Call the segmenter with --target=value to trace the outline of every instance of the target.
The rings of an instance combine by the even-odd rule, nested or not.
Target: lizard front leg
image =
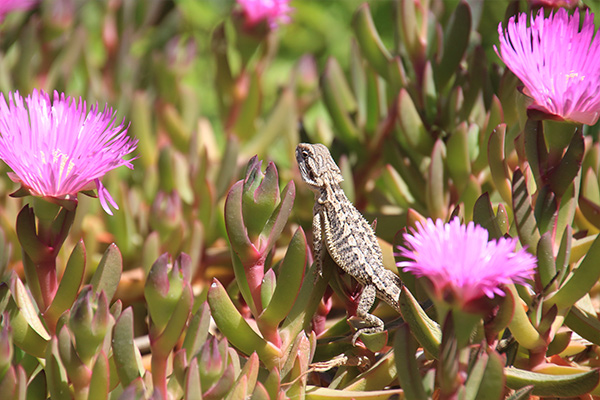
[[[324,254],[322,231],[322,221],[321,217],[322,207],[317,201],[313,208],[313,224],[312,228],[313,236],[313,246],[314,254],[316,265],[316,279],[322,277],[323,261]]]
[[[352,344],[355,345],[359,336],[364,333],[376,333],[384,331],[384,324],[382,320],[368,312],[372,306],[375,300],[377,292],[376,287],[372,283],[364,286],[360,296],[358,306],[356,312],[356,317],[361,320],[361,324],[363,327],[357,329],[356,333],[352,336]]]

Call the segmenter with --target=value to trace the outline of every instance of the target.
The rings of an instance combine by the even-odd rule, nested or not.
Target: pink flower
[[[237,0],[244,18],[246,27],[251,28],[264,21],[266,22],[271,29],[276,29],[279,24],[285,24],[290,22],[289,13],[293,10],[289,5],[289,0]]]
[[[579,2],[579,0],[528,0],[532,7],[542,6],[540,7],[545,7],[560,8],[558,7],[574,8]]]
[[[434,222],[429,218],[425,224],[418,223],[417,230],[404,234],[405,247],[399,246],[400,255],[412,261],[399,262],[398,266],[418,277],[425,277],[429,279],[434,294],[436,298],[462,305],[485,297],[492,298],[496,295],[504,296],[502,285],[513,283],[527,285],[527,280],[531,279],[536,263],[535,258],[523,249],[515,252],[516,239],[501,238],[496,241],[488,241],[488,231],[472,222],[467,225],[462,225],[457,217],[447,224],[438,219]]]
[[[28,10],[34,7],[40,0],[0,0],[0,22],[2,22],[7,14],[13,11],[23,11]]]
[[[596,123],[600,115],[600,41],[594,31],[593,14],[586,12],[581,30],[579,10],[570,17],[565,9],[561,9],[545,18],[541,8],[536,16],[530,18],[530,27],[527,26],[527,14],[521,13],[517,19],[512,16],[504,33],[500,24],[498,28],[500,40],[500,53],[495,46],[496,52],[504,62],[525,85],[524,93],[535,100],[529,109],[550,115],[552,119],[565,120],[591,125]]]
[[[131,161],[122,158],[135,150],[138,141],[126,136],[128,127],[122,123],[115,127],[113,110],[105,108],[101,113],[97,105],[87,111],[86,102],[68,97],[55,91],[53,100],[43,91],[34,90],[25,100],[17,92],[8,94],[8,105],[3,94],[0,94],[0,157],[15,173],[9,175],[13,181],[18,182],[34,196],[62,199],[75,199],[78,192],[96,188],[102,206],[107,213],[113,215],[107,203],[118,209],[117,205],[99,180],[109,171],[123,165],[133,169]]]

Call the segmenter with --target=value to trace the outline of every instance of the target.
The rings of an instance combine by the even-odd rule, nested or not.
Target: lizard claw
[[[356,346],[356,343],[358,339],[362,333],[362,330],[358,330],[353,336],[351,342],[353,346]]]

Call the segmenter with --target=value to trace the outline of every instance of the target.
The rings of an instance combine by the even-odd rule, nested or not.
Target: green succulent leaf
[[[597,266],[597,261],[600,256],[600,237],[597,237],[579,266],[575,268],[567,279],[557,292],[546,300],[547,306],[555,304],[560,308],[570,307],[578,300],[590,291],[600,277],[600,270]]]
[[[388,75],[388,67],[391,59],[391,55],[385,47],[378,33],[372,18],[368,4],[364,2],[358,9],[354,16],[352,23],[352,27],[361,49],[365,57],[378,74],[386,79]]]
[[[533,385],[527,385],[517,390],[511,395],[505,400],[529,400],[531,397],[534,387]]]
[[[402,0],[398,3],[400,8],[397,13],[397,25],[400,31],[400,36],[405,47],[411,59],[414,61],[422,58],[424,50],[420,34],[419,19],[414,1],[408,0]]]
[[[417,349],[417,344],[412,335],[407,324],[403,324],[396,332],[394,343],[396,366],[399,381],[404,394],[407,399],[425,399],[429,398],[426,394],[418,367],[415,354]]]
[[[526,349],[537,350],[545,346],[545,341],[536,329],[532,324],[526,312],[524,302],[520,298],[514,285],[506,285],[507,290],[511,292],[512,296],[515,300],[516,304],[514,308],[514,312],[513,317],[509,325],[509,329],[518,343]]]
[[[207,302],[204,302],[192,317],[188,325],[184,341],[182,347],[186,352],[187,361],[190,362],[206,341],[208,336],[208,331],[210,324],[211,317],[210,314],[210,310]]]
[[[407,288],[403,287],[400,297],[400,306],[404,320],[408,323],[412,333],[424,349],[437,359],[440,347],[442,334],[440,326],[427,315]]]
[[[117,289],[123,268],[123,263],[121,254],[118,247],[113,242],[106,250],[103,255],[94,274],[91,279],[90,284],[92,285],[94,293],[99,293],[103,290],[110,303]]]
[[[444,33],[444,47],[440,63],[437,66],[435,72],[436,82],[438,90],[442,90],[455,72],[467,48],[471,30],[471,13],[469,5],[465,2],[459,2],[452,15]]]
[[[4,312],[8,312],[8,318],[12,331],[12,341],[20,348],[30,354],[43,359],[50,336],[44,327],[36,312],[34,305],[29,297],[23,284],[13,272],[10,279],[11,289],[4,283],[0,283],[0,304],[4,304]]]
[[[580,196],[578,201],[579,207],[584,217],[596,228],[600,229],[600,206],[591,201],[584,196]]]
[[[152,345],[153,351],[157,351],[163,354],[168,354],[173,348],[179,339],[186,325],[192,308],[193,300],[193,293],[190,285],[186,282],[181,295],[177,303],[165,328],[160,333],[158,337],[152,337],[155,341]]]
[[[504,363],[499,355],[496,352],[480,353],[469,374],[465,387],[465,400],[497,400],[501,398],[504,392],[504,378],[503,371]]]
[[[473,222],[485,228],[488,232],[490,239],[498,239],[503,236],[502,231],[498,224],[496,216],[494,213],[490,199],[489,194],[486,192],[479,197],[475,203],[473,214]]]
[[[193,358],[190,363],[186,372],[184,387],[184,398],[189,399],[202,399],[202,393],[201,384],[199,376],[198,365],[197,359]]]
[[[401,88],[398,98],[398,115],[399,129],[396,131],[398,140],[407,143],[408,148],[406,150],[414,149],[425,155],[430,155],[434,145],[434,141],[427,130],[413,100],[407,90]]]
[[[236,308],[224,288],[217,279],[214,279],[208,293],[208,302],[211,310],[211,314],[217,325],[221,331],[235,347],[244,353],[249,354],[256,352],[260,358],[269,368],[275,365],[281,355],[279,350],[256,333],[248,324]]]
[[[545,232],[538,243],[537,252],[537,269],[542,287],[546,287],[554,278],[556,274],[556,268],[553,250],[553,245],[552,232]]]
[[[344,389],[348,391],[362,391],[366,392],[380,390],[385,388],[390,385],[393,381],[397,379],[397,372],[394,351],[389,351],[369,369],[355,377]]]
[[[239,150],[239,139],[233,135],[227,137],[225,149],[223,154],[222,154],[217,177],[215,180],[216,198],[220,198],[230,187],[235,175],[237,172],[237,161]]]
[[[265,249],[270,249],[281,234],[287,222],[292,210],[296,193],[295,189],[295,185],[293,181],[290,181],[285,187],[282,192],[282,197],[276,209],[275,209],[266,223],[264,228],[261,233],[261,237],[267,239],[263,247]]]
[[[447,167],[450,175],[460,191],[467,185],[471,172],[471,166],[469,153],[468,132],[468,128],[466,123],[461,123],[449,138],[446,145],[447,147]]]
[[[496,188],[504,201],[510,204],[512,198],[510,181],[510,174],[505,155],[505,146],[506,124],[500,124],[490,135],[487,148],[488,160],[492,177]]]
[[[428,209],[432,219],[437,219],[435,218],[445,219],[447,210],[446,197],[446,193],[444,189],[444,161],[446,150],[442,141],[438,140],[435,144],[432,152],[430,166],[429,164],[428,178],[426,186],[426,197]]]
[[[104,353],[105,352],[100,352],[92,369],[91,378],[89,389],[88,400],[102,400],[108,398],[110,378],[109,377],[109,364],[108,359]]]
[[[548,160],[548,152],[543,132],[543,126],[541,121],[539,121],[528,119],[524,129],[524,135],[525,153],[535,180],[536,184],[540,187],[544,186],[544,180],[543,175],[546,171]]]
[[[553,231],[556,223],[559,207],[556,196],[550,189],[548,186],[544,186],[539,189],[534,210],[534,215],[537,222],[538,229],[541,234],[549,231]]]
[[[526,183],[525,178],[521,171],[518,168],[513,175],[513,189],[512,202],[515,222],[521,243],[528,248],[530,252],[535,252],[540,236],[535,219]]]
[[[560,331],[562,332],[557,332],[553,339],[548,346],[548,349],[546,353],[548,357],[561,353],[568,348],[572,337],[573,331]]]
[[[321,89],[324,103],[336,127],[342,140],[346,143],[354,145],[360,141],[361,134],[350,115],[357,111],[357,104],[348,83],[338,62],[333,58],[329,58],[326,64],[321,80]]]
[[[46,361],[46,366],[45,370],[47,379],[48,389],[51,398],[60,400],[64,399],[69,400],[71,399],[71,394],[69,388],[69,384],[66,370],[59,355],[58,344],[58,339],[55,335],[51,340],[47,348],[45,357]]]
[[[112,342],[113,356],[119,378],[123,387],[127,387],[137,379],[141,379],[142,375],[143,367],[141,363],[141,356],[139,350],[134,343],[133,322],[134,324],[133,310],[130,306],[122,312],[113,329],[113,338]]]
[[[255,122],[261,110],[261,101],[262,93],[260,82],[260,77],[256,71],[250,71],[245,75],[243,77],[247,86],[247,93],[243,101],[240,105],[239,115],[237,117],[233,129],[237,136],[243,139],[247,139],[253,137],[256,131],[256,127]]]
[[[596,387],[600,381],[600,370],[592,370],[588,372],[578,373],[570,375],[550,375],[521,370],[513,367],[505,368],[506,382],[507,386],[513,389],[519,389],[529,385],[535,386],[532,392],[536,396],[571,397],[578,396],[587,393]]]
[[[308,385],[306,392],[306,400],[322,400],[345,399],[352,400],[350,399],[371,400],[386,400],[396,395],[400,396],[403,392],[401,389],[394,389],[370,391],[352,390],[341,390],[312,386]]]
[[[229,240],[231,244],[232,248],[235,252],[241,252],[252,245],[245,226],[242,203],[244,181],[240,180],[233,185],[227,196],[225,203],[225,224]]]
[[[597,345],[600,345],[600,322],[595,313],[591,313],[584,309],[574,305],[570,310],[565,319],[565,324],[576,333],[585,339]]]
[[[52,249],[42,242],[37,235],[36,223],[33,208],[30,208],[29,205],[25,205],[18,214],[16,222],[16,230],[19,241],[23,249],[35,264],[38,264],[52,256]]]
[[[219,400],[224,398],[225,396],[231,389],[235,380],[236,374],[233,364],[229,364],[226,368],[224,372],[218,382],[210,388],[203,393],[203,400]]]
[[[296,99],[295,94],[290,88],[284,88],[276,103],[263,125],[260,126],[260,134],[254,135],[245,148],[246,153],[268,154],[273,144],[281,138],[286,139],[290,142],[297,142],[296,134],[298,117],[297,108],[298,99]]]
[[[255,156],[250,160],[242,193],[242,213],[245,225],[251,240],[259,235],[280,200],[277,168],[271,161],[267,167],[264,174],[260,171],[261,162]]]
[[[304,276],[308,256],[307,249],[306,237],[302,228],[298,228],[291,240],[279,270],[276,287],[271,300],[259,318],[259,322],[272,326],[277,326],[289,313],[298,295]]]
[[[584,155],[585,147],[584,139],[581,129],[578,129],[573,136],[570,144],[567,150],[557,166],[551,170],[546,179],[554,192],[558,198],[561,198],[567,188],[579,173]]]
[[[45,314],[51,316],[56,320],[66,310],[72,305],[76,298],[82,283],[85,275],[86,257],[84,242],[80,240],[71,253],[61,280],[56,294],[52,303]]]

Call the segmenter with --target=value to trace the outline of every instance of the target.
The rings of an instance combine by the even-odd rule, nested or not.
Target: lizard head
[[[343,178],[339,168],[333,159],[327,147],[321,144],[314,144],[300,143],[296,149],[296,157],[300,172],[303,180],[314,189],[324,188],[327,184],[342,182]]]

